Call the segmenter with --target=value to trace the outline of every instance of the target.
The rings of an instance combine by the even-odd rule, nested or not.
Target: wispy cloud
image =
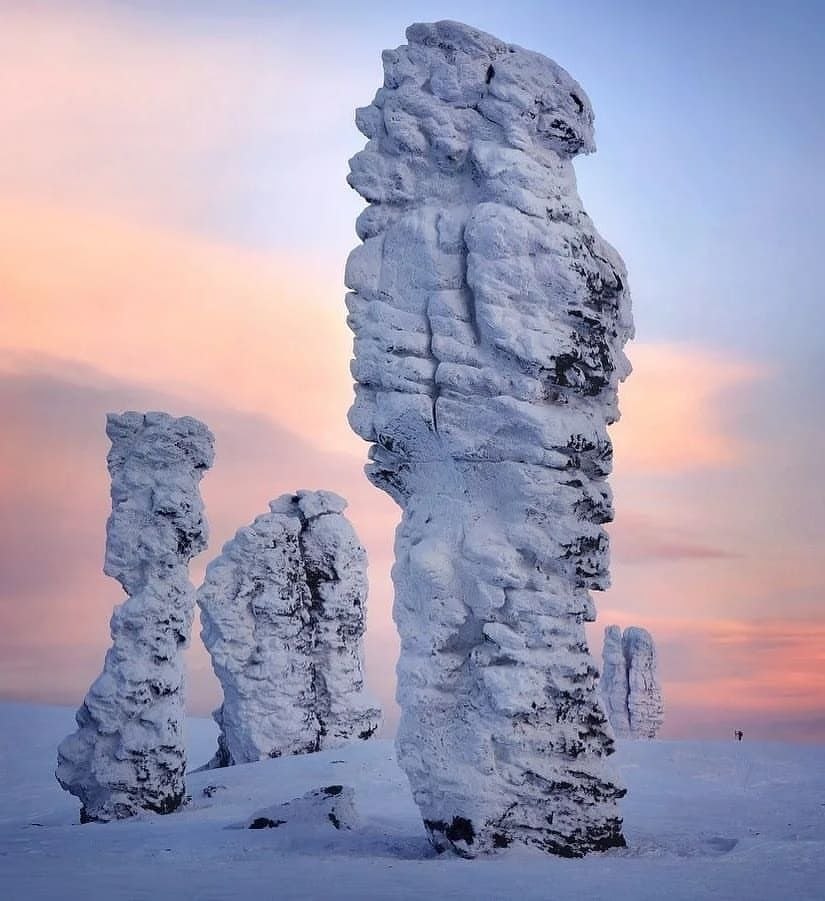
[[[392,536],[398,510],[361,475],[366,447],[348,429],[350,335],[344,322],[342,270],[359,201],[344,188],[345,159],[362,143],[351,124],[351,109],[369,99],[380,77],[377,55],[351,54],[342,68],[330,52],[331,30],[301,42],[280,17],[270,17],[266,30],[165,28],[162,18],[133,16],[124,4],[83,4],[72,10],[58,3],[4,8],[0,53],[11,78],[0,80],[0,284],[4,312],[0,382],[5,427],[0,438],[0,668],[4,693],[69,701],[78,699],[99,669],[112,605],[122,594],[100,571],[108,500],[103,413],[110,409],[157,407],[202,416],[218,435],[218,462],[202,484],[214,530],[210,551],[194,565],[195,578],[231,532],[263,509],[270,496],[299,487],[330,487],[345,494],[372,561],[368,667],[370,680],[391,710],[397,640],[390,617]],[[612,530],[616,588],[596,602],[652,629],[661,639],[671,728],[686,733],[700,721],[717,730],[730,713],[791,723],[823,702],[816,616],[822,608],[818,531],[801,523],[816,519],[816,504],[804,512],[807,449],[784,455],[764,480],[752,475],[757,441],[763,469],[774,465],[769,423],[741,427],[746,397],[775,374],[763,364],[707,346],[636,342],[629,349],[635,371],[620,393],[624,419],[614,427],[617,522]],[[190,658],[195,709],[205,711],[218,697],[197,642]],[[778,608],[808,617],[798,636],[774,622],[749,628],[746,619]],[[685,622],[685,609],[706,625]]]
[[[667,717],[665,735],[684,737],[705,737],[714,735],[725,737],[738,723],[747,723],[753,737],[778,738],[777,729],[803,740],[825,740],[825,721],[821,718],[825,705],[825,627],[819,619],[696,620],[664,614],[646,617],[643,625],[654,634],[665,692]],[[627,610],[605,608],[600,615],[600,625],[615,622],[623,626],[639,624],[637,616]],[[591,642],[597,654],[601,647],[601,627],[591,629]],[[791,733],[790,722],[808,724]]]
[[[122,378],[272,417],[327,445],[361,454],[361,445],[345,424],[352,393],[348,369],[352,343],[343,312],[343,291],[338,270],[312,258],[253,252],[170,231],[130,224],[116,219],[24,204],[0,204],[0,281],[3,285],[5,318],[1,342],[8,348],[69,358]]]
[[[748,390],[758,381],[770,377],[770,370],[764,366],[709,348],[671,343],[650,343],[634,342],[629,351],[635,370],[621,389],[622,419],[611,430],[615,447],[616,472],[619,476],[643,472],[649,476],[718,467],[727,467],[740,463],[749,450],[730,415],[737,391]]]
[[[618,524],[610,528],[612,558],[616,561],[629,564],[643,564],[652,561],[669,561],[716,560],[741,558],[742,554],[733,550],[701,541],[687,530],[644,514],[631,511],[622,511]]]

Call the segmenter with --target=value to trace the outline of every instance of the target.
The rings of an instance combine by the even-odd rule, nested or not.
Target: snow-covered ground
[[[72,729],[73,711],[63,708],[0,703],[0,897],[13,901],[33,899],[256,899],[452,899],[591,899],[676,901],[680,899],[825,899],[825,747],[747,742],[620,742],[615,762],[629,791],[623,807],[629,849],[569,861],[523,850],[508,850],[496,858],[470,861],[433,855],[389,741],[373,741],[326,752],[191,774],[186,781],[192,803],[174,815],[105,824],[78,825],[78,802],[59,788],[53,776],[57,743]],[[251,830],[245,827],[265,809],[329,785],[351,786],[358,817],[352,829],[336,829],[326,815],[289,821],[277,828]],[[213,756],[217,731],[209,720],[188,720],[190,759],[195,766]]]

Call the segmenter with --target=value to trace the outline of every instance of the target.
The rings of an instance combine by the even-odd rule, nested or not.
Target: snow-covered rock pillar
[[[203,638],[224,693],[224,702],[214,715],[220,729],[218,752],[210,765],[224,766],[338,746],[353,738],[368,739],[380,725],[380,712],[364,692],[362,665],[367,593],[366,554],[344,512],[347,504],[340,496],[328,491],[301,491],[272,500],[269,512],[238,531],[208,567],[204,583],[198,591]]]
[[[628,710],[628,675],[622,640],[622,629],[617,625],[610,625],[605,628],[603,650],[603,664],[600,684],[602,697],[609,721],[617,737],[625,738],[630,736],[630,726]]]
[[[604,760],[614,745],[596,687],[597,669],[587,647],[583,622],[595,618],[589,591],[608,585],[606,523],[613,515],[607,477],[613,451],[605,427],[617,418],[617,384],[630,370],[621,348],[633,332],[624,266],[618,255],[598,234],[579,203],[571,159],[593,149],[592,110],[582,88],[553,61],[455,22],[412,25],[406,45],[383,54],[385,81],[371,105],[357,111],[356,123],[370,141],[351,161],[350,184],[370,203],[356,223],[363,244],[352,252],[347,267],[349,322],[355,333],[356,398],[349,417],[353,429],[371,444],[368,477],[397,501],[404,512],[396,536],[394,613],[402,644],[397,692],[402,711],[397,750],[434,845],[471,856],[519,841],[570,857],[624,843],[616,801],[622,794]]]
[[[113,644],[105,657],[104,670],[91,687],[76,717],[79,730],[67,737],[59,747],[56,776],[63,787],[82,801],[81,821],[104,821],[131,816],[142,810],[168,814],[180,805],[185,794],[184,777],[186,766],[184,743],[183,650],[188,643],[194,607],[194,591],[188,576],[188,561],[206,547],[207,531],[198,485],[213,460],[213,436],[206,426],[191,417],[174,418],[164,413],[108,415],[107,434],[113,443],[107,459],[111,480],[112,512],[108,521],[104,572],[120,582],[129,598],[114,610],[110,625]]]
[[[618,738],[655,738],[664,720],[664,704],[658,677],[655,645],[651,633],[640,627],[628,627],[623,633],[619,626],[611,625],[605,628],[601,685],[602,698],[611,724]]]
[[[658,679],[656,651],[652,636],[646,629],[639,627],[628,627],[623,633],[622,644],[627,670],[627,682],[628,686],[627,703],[630,735],[635,738],[654,738],[663,724],[664,716],[664,707],[662,694]]]

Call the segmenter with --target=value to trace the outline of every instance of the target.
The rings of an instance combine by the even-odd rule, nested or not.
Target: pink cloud
[[[748,445],[734,430],[726,419],[726,405],[731,395],[770,375],[769,370],[762,366],[701,347],[668,343],[650,343],[634,342],[628,350],[635,370],[622,387],[620,398],[622,418],[611,430],[615,451],[616,474],[620,476],[642,472],[650,476],[735,465],[748,453]]]
[[[741,558],[740,553],[699,540],[690,530],[659,520],[655,516],[632,511],[622,510],[620,516],[620,524],[611,527],[611,552],[613,561],[628,564],[644,564],[654,561],[685,561]]]
[[[243,251],[172,231],[152,229],[111,218],[20,203],[6,206],[0,220],[0,272],[9,301],[3,339],[10,349],[0,370],[9,379],[48,375],[51,386],[32,399],[4,439],[11,470],[17,474],[6,530],[22,509],[56,523],[42,552],[65,566],[73,581],[54,579],[23,608],[11,593],[5,599],[9,641],[15,636],[21,649],[36,646],[54,662],[39,678],[66,662],[59,682],[75,686],[78,698],[95,674],[107,642],[106,623],[120,589],[99,573],[107,499],[102,413],[107,409],[160,406],[205,417],[219,438],[217,464],[203,486],[215,530],[211,551],[264,508],[270,496],[299,487],[330,487],[350,497],[352,515],[370,552],[372,595],[368,640],[370,682],[391,712],[397,640],[390,616],[392,538],[398,510],[361,475],[366,447],[351,434],[344,417],[352,396],[348,365],[352,340],[345,326],[338,272],[302,259]],[[614,532],[618,594],[605,597],[610,605],[631,595],[639,613],[685,608],[710,617],[739,597],[744,605],[752,588],[737,575],[736,542],[697,537],[696,526],[668,509],[666,526],[657,508],[635,502],[646,497],[633,476],[671,479],[686,468],[721,466],[748,450],[722,420],[724,394],[759,376],[756,367],[726,363],[705,351],[636,344],[632,350],[638,369],[627,384],[637,386],[637,399],[625,398],[624,440],[617,434],[617,521]],[[218,697],[202,651],[192,651],[193,695],[198,711],[207,709]],[[19,668],[27,653],[15,656],[18,690],[47,691],[27,667]],[[676,412],[668,400],[695,372],[698,389]],[[688,449],[662,426],[694,436],[703,452]],[[76,647],[94,645],[81,672]],[[72,405],[66,400],[66,384],[82,386]],[[54,399],[63,399],[66,417],[55,420]],[[664,456],[657,466],[649,461],[655,448]],[[47,511],[56,496],[64,506]]]
[[[372,488],[361,475],[361,460],[315,446],[267,419],[106,376],[91,369],[40,358],[38,370],[26,369],[21,361],[15,373],[0,373],[0,398],[5,416],[0,453],[0,682],[3,696],[77,702],[98,672],[108,643],[108,622],[113,605],[124,597],[118,584],[101,573],[106,521],[109,507],[104,417],[107,410],[160,408],[202,416],[216,433],[217,462],[201,484],[211,530],[210,548],[192,564],[193,580],[198,583],[206,563],[233,533],[265,509],[270,498],[301,487],[324,487],[343,493],[350,501],[349,513],[370,552],[371,586],[367,649],[367,680],[388,711],[392,711],[397,640],[390,615],[389,556],[396,515],[395,505]],[[196,636],[189,655],[191,707],[203,714],[220,698],[206,655]]]
[[[254,253],[175,233],[133,225],[114,219],[23,204],[0,204],[0,272],[7,310],[2,341],[9,349],[70,358],[111,374],[189,396],[203,397],[298,426],[299,432],[336,449],[362,454],[362,446],[347,427],[345,415],[353,393],[348,368],[352,339],[345,322],[340,271],[309,259]]]
[[[730,731],[740,723],[747,723],[752,737],[771,738],[789,737],[822,741],[825,737],[825,626],[820,620],[766,619],[753,620],[685,619],[669,613],[647,616],[642,624],[651,631],[657,644],[667,712],[664,735],[672,737],[729,737]],[[598,625],[590,628],[591,647],[600,654],[603,624],[639,625],[638,617],[627,609],[602,609]]]

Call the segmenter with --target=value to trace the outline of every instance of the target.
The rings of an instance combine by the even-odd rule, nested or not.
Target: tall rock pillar
[[[361,243],[347,264],[349,322],[354,334],[356,395],[349,423],[371,446],[367,476],[396,500],[403,511],[395,542],[395,619],[400,633],[398,754],[435,847],[471,856],[520,841],[567,857],[623,844],[617,800],[623,794],[606,764],[613,742],[596,686],[597,669],[587,647],[583,623],[595,617],[589,591],[608,584],[607,536],[601,526],[613,517],[607,479],[613,454],[606,427],[618,417],[617,385],[630,371],[622,347],[633,332],[625,270],[619,255],[597,234],[577,195],[572,157],[593,150],[592,111],[583,89],[553,61],[456,22],[411,25],[405,46],[383,53],[385,79],[372,104],[357,111],[356,123],[369,142],[352,160],[349,182],[369,204],[356,223]]]
[[[104,573],[118,580],[129,597],[114,610],[110,625],[112,640],[101,675],[95,680],[76,716],[78,727],[59,747],[56,777],[62,786],[81,800],[81,821],[104,821],[131,816],[142,810],[168,814],[180,805],[185,795],[184,703],[183,690],[184,666],[182,652],[188,643],[194,607],[194,591],[187,572],[190,559],[206,547],[207,531],[198,485],[213,460],[213,436],[204,424],[190,417],[174,418],[165,413],[108,415],[106,432],[112,443],[107,463],[111,477],[112,512],[108,520]]]

